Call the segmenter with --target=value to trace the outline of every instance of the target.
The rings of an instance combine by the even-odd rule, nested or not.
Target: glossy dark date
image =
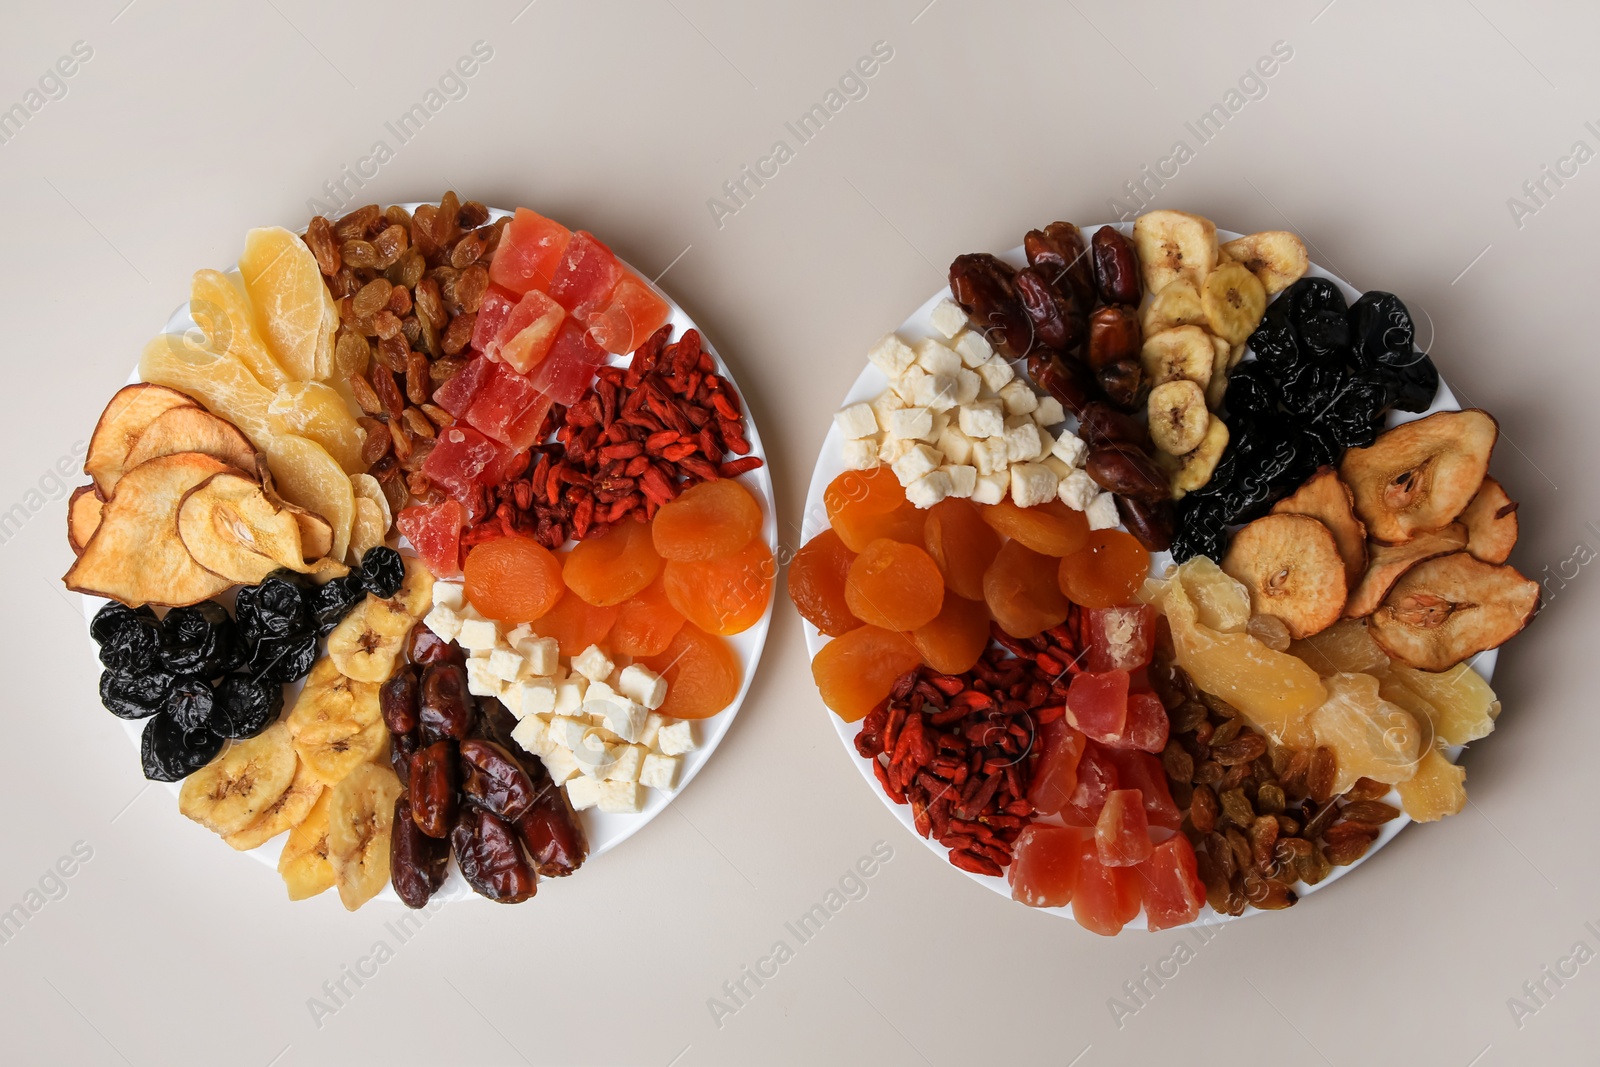
[[[437,662],[448,662],[464,667],[466,660],[466,653],[458,645],[443,640],[425,625],[418,623],[409,634],[406,651],[408,659],[414,664],[426,665]]]
[[[518,837],[507,823],[492,813],[476,807],[467,806],[462,808],[450,833],[451,846],[464,879],[479,894],[499,903],[518,903],[534,895],[538,878],[524,855]]]
[[[1033,326],[1013,284],[1013,270],[994,256],[984,252],[957,256],[949,270],[949,284],[955,299],[994,348],[1013,359],[1026,356],[1033,344]]]
[[[1111,404],[1125,412],[1133,413],[1143,406],[1143,368],[1137,359],[1125,359],[1102,367],[1096,373],[1096,378]]]
[[[1029,375],[1037,386],[1058,400],[1069,414],[1081,418],[1081,413],[1097,400],[1098,389],[1081,364],[1074,361],[1069,362],[1054,354],[1037,353],[1029,357],[1027,365]]]
[[[448,835],[459,806],[460,774],[458,745],[452,740],[441,740],[417,751],[411,758],[408,788],[413,820],[422,833],[435,838],[443,838]]]
[[[1128,446],[1141,451],[1149,441],[1145,427],[1128,416],[1104,403],[1098,401],[1087,406],[1080,415],[1078,434],[1091,448],[1109,444]]]
[[[1027,267],[1017,272],[1013,280],[1020,301],[1033,326],[1034,336],[1038,343],[1058,352],[1065,352],[1081,344],[1086,331],[1085,313],[1065,294],[1048,280],[1041,268]]]
[[[418,671],[415,666],[408,664],[398,667],[393,675],[380,688],[380,706],[385,724],[393,734],[408,734],[418,727],[419,692]]]
[[[1025,235],[1024,250],[1030,266],[1041,268],[1047,279],[1072,297],[1078,308],[1087,311],[1095,303],[1095,291],[1088,247],[1078,227],[1070,222],[1056,221],[1039,230],[1031,230]]]
[[[529,810],[534,802],[535,790],[529,777],[509,751],[490,740],[469,739],[460,743],[462,779],[462,792],[474,803],[510,822],[514,822]]]
[[[576,871],[585,860],[588,847],[584,832],[566,799],[565,792],[546,777],[533,805],[516,823],[517,830],[532,857],[538,874],[544,877],[563,877]]]
[[[1142,283],[1137,254],[1131,240],[1109,226],[1105,226],[1096,232],[1091,241],[1095,283],[1100,296],[1106,303],[1137,306],[1142,296]]]
[[[408,798],[403,793],[396,801],[391,840],[390,868],[392,884],[403,903],[414,910],[423,907],[442,884],[446,876],[450,847],[448,841],[424,835],[414,822]]]
[[[1164,551],[1170,548],[1175,534],[1177,522],[1176,509],[1171,500],[1147,501],[1120,495],[1116,499],[1119,515],[1127,529],[1150,551]]]
[[[460,740],[469,736],[475,714],[474,701],[467,689],[467,681],[464,669],[450,662],[435,662],[424,668],[420,686],[419,709],[419,726],[423,740],[428,743],[445,738]]]
[[[1130,306],[1107,306],[1098,307],[1089,317],[1088,324],[1087,362],[1090,369],[1097,371],[1113,363],[1138,358],[1142,343],[1142,333],[1136,312]]]
[[[1085,466],[1087,473],[1104,489],[1120,496],[1128,496],[1152,503],[1170,498],[1167,478],[1147,455],[1129,448],[1108,445],[1090,449]]]

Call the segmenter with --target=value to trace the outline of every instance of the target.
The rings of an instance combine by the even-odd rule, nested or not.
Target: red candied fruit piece
[[[482,354],[491,354],[497,335],[518,302],[518,295],[492,283],[482,298],[475,323],[470,347],[476,352]]]
[[[509,455],[504,447],[470,426],[452,425],[441,430],[435,447],[424,462],[421,472],[451,498],[464,502],[475,485],[494,485],[503,480]]]
[[[1061,907],[1070,904],[1086,842],[1092,837],[1086,828],[1057,826],[1035,823],[1023,828],[1015,843],[1013,860],[1006,872],[1014,900],[1032,907]]]
[[[1144,904],[1148,930],[1154,932],[1188,924],[1198,918],[1200,910],[1206,899],[1205,887],[1198,874],[1196,857],[1190,841],[1181,834],[1176,834],[1154,847],[1151,857],[1136,867],[1134,871]]]
[[[565,311],[548,295],[538,290],[530,290],[515,305],[497,333],[488,356],[499,359],[524,375],[545,358],[566,315]]]
[[[1127,728],[1129,675],[1126,671],[1086,672],[1074,676],[1066,700],[1066,718],[1072,726],[1094,740],[1103,744],[1118,744]]]
[[[550,398],[537,391],[530,379],[504,364],[494,364],[494,371],[478,391],[464,418],[469,425],[516,451],[522,451],[531,445],[550,403]]]
[[[656,294],[648,284],[629,273],[618,283],[609,304],[590,319],[590,331],[597,344],[613,354],[626,354],[635,350],[670,318],[671,307]]]
[[[533,289],[547,290],[556,269],[573,235],[566,227],[527,208],[518,208],[504,230],[490,266],[490,281],[519,296]]]
[[[534,369],[532,379],[537,389],[548,394],[554,402],[570,407],[582,397],[592,382],[595,372],[607,359],[607,352],[593,342],[585,328],[570,316],[563,320],[545,357]]]
[[[1077,783],[1072,795],[1060,814],[1064,821],[1070,825],[1093,826],[1097,823],[1107,795],[1120,787],[1119,773],[1111,754],[1103,746],[1087,740],[1077,767]]]
[[[1130,868],[1107,866],[1100,861],[1094,839],[1090,838],[1083,843],[1077,878],[1073,888],[1072,906],[1074,917],[1080,925],[1094,933],[1109,936],[1119,933],[1123,926],[1139,914],[1141,899],[1138,875]]]
[[[459,420],[470,407],[478,392],[494,373],[496,364],[485,358],[479,357],[472,360],[456,374],[445,382],[434,392],[433,402]]]
[[[1086,738],[1060,718],[1040,726],[1040,759],[1035,768],[1027,799],[1038,813],[1046,816],[1059,814],[1071,800],[1078,784],[1078,766],[1085,750]]]
[[[1132,867],[1148,858],[1152,852],[1147,815],[1143,803],[1141,792],[1137,789],[1124,788],[1112,791],[1108,796],[1096,825],[1097,852],[1101,862],[1111,867]]]
[[[1122,747],[1128,747],[1150,753],[1159,753],[1166,747],[1170,729],[1170,721],[1165,709],[1158,698],[1152,692],[1135,692],[1129,694],[1127,718]]]
[[[462,573],[460,562],[460,534],[465,521],[464,508],[454,500],[447,500],[435,505],[418,505],[402,509],[396,516],[396,526],[436,578],[458,578]]]
[[[1129,750],[1114,750],[1107,753],[1115,767],[1119,787],[1140,791],[1149,824],[1171,830],[1179,830],[1184,815],[1172,798],[1163,766],[1157,757],[1145,752]]]
[[[609,248],[588,232],[580,230],[574,233],[553,273],[548,288],[549,295],[567,311],[585,325],[608,305],[624,273],[624,269]]]
[[[1087,669],[1093,671],[1125,670],[1131,671],[1149,664],[1152,655],[1155,615],[1154,609],[1147,605],[1127,605],[1117,607],[1092,609],[1087,612],[1088,642]]]

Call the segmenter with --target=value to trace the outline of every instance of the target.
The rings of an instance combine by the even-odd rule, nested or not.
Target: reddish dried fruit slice
[[[546,290],[573,234],[565,227],[526,208],[518,208],[503,231],[490,265],[490,277],[492,282],[518,295],[533,289]]]
[[[1439,529],[1456,519],[1481,487],[1499,431],[1495,419],[1479,409],[1437,413],[1386,431],[1370,447],[1347,449],[1339,474],[1354,494],[1355,511],[1366,524],[1369,537],[1385,543],[1401,543],[1424,531]]]
[[[828,642],[812,660],[813,677],[825,704],[845,722],[857,722],[885,699],[900,676],[920,665],[921,657],[912,642],[903,634],[870,626],[862,626]]]
[[[1087,519],[1083,513],[1069,508],[1062,502],[1054,500],[1024,509],[1007,499],[998,504],[979,506],[982,519],[1003,536],[1018,541],[1035,552],[1054,557],[1070,556],[1086,547],[1090,533]]]
[[[1366,527],[1354,514],[1354,497],[1332,466],[1321,468],[1291,495],[1277,502],[1272,509],[1273,514],[1300,514],[1316,519],[1326,526],[1334,538],[1345,567],[1347,584],[1353,589],[1367,565]]]
[[[984,576],[984,598],[994,619],[1006,633],[1019,638],[1031,637],[1052,626],[1058,625],[1066,619],[1069,609],[1067,601],[1055,583],[1054,560],[1029,549],[1014,539],[1003,545]]]
[[[563,582],[561,564],[551,552],[530,538],[514,536],[481,543],[468,550],[463,570],[465,577],[464,593],[468,602],[485,616],[510,627],[541,619],[564,598],[566,588]]]
[[[693,485],[658,510],[652,525],[655,549],[663,559],[685,561],[707,560],[731,555],[747,546],[760,531],[761,515],[759,506],[750,493],[734,480],[720,479]]]
[[[787,581],[790,598],[801,615],[825,635],[837,637],[863,624],[851,612],[845,593],[848,572],[855,556],[831,528],[816,535],[798,551],[790,564]]]
[[[672,639],[686,623],[684,616],[673,607],[666,596],[662,578],[658,575],[654,582],[630,599],[618,605],[618,613],[607,640],[612,651],[621,655],[640,657],[660,654],[668,647]]]
[[[625,521],[601,536],[587,538],[575,545],[562,564],[561,572],[567,588],[592,605],[609,606],[622,603],[648,587],[661,572],[663,564],[653,545],[650,527],[644,523]]]
[[[1148,575],[1150,564],[1149,552],[1130,534],[1116,530],[1091,531],[1083,550],[1060,560],[1058,576],[1060,590],[1071,601],[1085,608],[1107,608],[1131,602]]]
[[[1013,861],[1006,871],[1014,900],[1032,907],[1063,907],[1070,903],[1086,841],[1090,839],[1090,832],[1084,828],[1055,826],[1035,823],[1023,828],[1015,843]]]
[[[1147,929],[1153,932],[1185,925],[1194,921],[1206,899],[1205,887],[1198,874],[1196,856],[1188,839],[1181,834],[1176,834],[1154,848],[1151,856],[1135,869],[1146,915]]]
[[[924,546],[940,570],[948,590],[968,600],[981,600],[983,596],[983,575],[1000,549],[1001,539],[979,513],[978,507],[966,499],[948,498],[928,510],[924,528]]]
[[[461,575],[460,550],[460,535],[465,519],[464,508],[454,500],[447,500],[435,505],[418,505],[402,509],[395,518],[396,529],[407,539],[433,575],[437,578],[453,578]]]
[[[1093,826],[1097,823],[1107,795],[1120,786],[1119,773],[1110,753],[1103,746],[1087,740],[1077,767],[1078,782],[1072,796],[1061,812],[1062,819],[1070,825]]]
[[[976,665],[990,641],[990,617],[984,604],[947,594],[937,617],[927,624],[912,631],[911,638],[928,666],[939,673],[952,675],[965,673]]]
[[[668,561],[663,570],[664,588],[671,604],[691,622],[708,633],[730,635],[742,632],[760,620],[771,597],[776,571],[773,555],[764,540],[757,538],[734,554],[716,559],[697,561]]]
[[[1107,755],[1116,769],[1118,785],[1124,788],[1136,789],[1140,792],[1149,824],[1176,831],[1182,826],[1183,814],[1171,796],[1167,776],[1159,758],[1147,752],[1122,749],[1108,751]]]
[[[944,597],[944,580],[930,556],[920,548],[888,539],[879,539],[868,544],[851,565],[846,584],[846,598],[853,614],[864,622],[885,629],[908,631],[929,624],[938,616]]]
[[[1150,857],[1153,847],[1149,837],[1148,824],[1141,793],[1136,789],[1117,789],[1109,794],[1096,825],[1097,854],[1101,863],[1111,867],[1134,867]]]
[[[1131,692],[1128,698],[1128,710],[1124,732],[1119,747],[1130,747],[1149,753],[1159,753],[1166,747],[1170,731],[1170,720],[1159,698],[1150,692]]]
[[[1506,561],[1518,539],[1517,503],[1511,500],[1497,480],[1491,477],[1485,477],[1477,493],[1458,518],[1468,530],[1467,549],[1477,558],[1488,563],[1498,564]]]
[[[640,660],[647,668],[660,674],[668,683],[667,699],[657,711],[664,716],[685,719],[700,719],[712,716],[729,706],[738,695],[742,679],[742,670],[736,656],[727,642],[692,625],[684,625],[673,638],[663,653]]]

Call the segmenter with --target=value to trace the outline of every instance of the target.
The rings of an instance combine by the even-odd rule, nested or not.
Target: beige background
[[[1,545],[6,734],[0,749],[0,910],[22,900],[75,844],[93,855],[0,951],[0,1058],[9,1063],[619,1063],[1115,1064],[1160,1062],[1509,1064],[1594,1062],[1600,967],[1600,862],[1593,844],[1594,666],[1600,579],[1581,565],[1599,548],[1593,329],[1600,163],[1589,163],[1515,216],[1508,200],[1581,141],[1600,149],[1593,8],[1505,1],[982,4],[967,0],[744,4],[713,0],[589,4],[550,0],[447,4],[100,0],[7,6],[0,108],[19,101],[80,40],[93,52],[0,150],[7,413],[0,462],[0,511],[20,503],[28,520]],[[528,906],[448,905],[402,944],[381,907],[347,916],[331,897],[290,907],[275,876],[180,819],[167,793],[142,789],[134,751],[94,698],[96,667],[76,608],[56,583],[69,558],[56,476],[198,267],[230,263],[250,225],[304,225],[308,200],[385,140],[391,150],[357,202],[434,198],[448,185],[494,205],[528,204],[602,237],[673,291],[733,365],[768,444],[790,548],[817,446],[870,341],[926,298],[955,253],[1015,246],[1026,228],[1057,218],[1091,221],[1182,138],[1194,152],[1154,200],[1203,212],[1230,229],[1298,228],[1320,261],[1355,283],[1401,293],[1457,393],[1494,410],[1505,431],[1495,470],[1524,505],[1519,565],[1551,580],[1545,615],[1501,660],[1502,729],[1467,755],[1472,806],[1446,823],[1412,830],[1349,879],[1290,911],[1230,926],[1116,1018],[1107,1001],[1179,951],[1177,933],[1099,939],[984,892],[909,839],[844,758],[810,682],[798,621],[781,602],[759,679],[724,747],[676,805],[637,837]],[[881,839],[894,856],[809,944],[785,931]],[[785,130],[881,40],[894,55],[807,145]],[[479,41],[493,53],[417,133],[403,146],[387,128]],[[1293,53],[1206,145],[1187,129],[1281,40]],[[782,138],[794,155],[719,228],[706,201]],[[715,1021],[706,1003],[783,938],[796,950],[736,1014]],[[392,951],[334,1013],[315,1019],[307,1002],[384,941]],[[1541,1006],[1522,992],[1548,966],[1571,974]]]

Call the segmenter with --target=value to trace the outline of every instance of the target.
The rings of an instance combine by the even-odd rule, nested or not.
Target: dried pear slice
[[[174,606],[193,604],[217,595],[234,584],[202,568],[188,552],[177,532],[177,512],[187,491],[216,474],[234,470],[213,457],[197,453],[182,453],[153,459],[126,472],[118,482],[117,491],[105,505],[101,521],[82,554],[63,579],[70,590],[116,599],[132,607],[147,604]]]
[[[1525,627],[1540,606],[1540,586],[1510,566],[1483,563],[1462,551],[1417,563],[1396,582],[1379,608],[1368,620],[1371,635],[1396,661],[1420,670],[1438,672],[1448,670],[1478,653],[1498,646]]]
[[[1303,515],[1283,514],[1265,516],[1246,525],[1236,534],[1221,567],[1224,572],[1247,586],[1254,613],[1276,616],[1286,624],[1293,639],[1301,639],[1327,628],[1339,619],[1347,594],[1343,561],[1331,531],[1318,520]]]
[[[1505,562],[1518,540],[1519,526],[1516,512],[1519,505],[1510,499],[1496,479],[1486,476],[1477,492],[1458,518],[1466,526],[1468,538],[1466,547],[1471,554],[1486,563],[1498,564]]]
[[[91,484],[76,488],[69,498],[68,515],[68,540],[75,554],[80,555],[100,523],[104,504]]]
[[[128,455],[127,466],[131,468],[149,459],[185,452],[198,452],[212,456],[233,467],[248,471],[254,468],[256,450],[249,440],[232,424],[198,407],[177,407],[162,413],[141,434]]]
[[[1271,510],[1273,514],[1288,513],[1308,516],[1322,522],[1333,535],[1344,563],[1347,585],[1354,589],[1367,565],[1366,526],[1355,516],[1353,495],[1331,466],[1324,466],[1289,496],[1276,503]]]
[[[300,529],[303,557],[308,564],[329,556],[333,541],[332,527],[325,519],[313,513],[285,504],[285,508],[294,516]]]
[[[109,498],[117,481],[125,470],[133,466],[126,461],[138,438],[163,412],[180,407],[198,407],[198,402],[186,393],[147,381],[126,386],[119,390],[106,405],[91,436],[85,459],[84,472],[89,475],[103,498]]]
[[[178,535],[196,562],[211,572],[241,584],[257,584],[278,567],[306,570],[299,525],[294,515],[273,505],[255,480],[237,474],[219,473],[187,492],[177,514]]]
[[[1440,529],[1455,520],[1477,492],[1485,476],[1498,432],[1497,422],[1478,408],[1436,414],[1387,430],[1368,448],[1349,448],[1340,467],[1340,475],[1353,493],[1356,513],[1366,523],[1371,539],[1392,544],[1403,543],[1422,532]]]
[[[1369,564],[1346,604],[1344,614],[1349,619],[1363,618],[1375,612],[1397,580],[1414,565],[1424,560],[1458,551],[1468,544],[1467,526],[1457,521],[1441,530],[1424,533],[1410,541],[1399,545],[1373,544]]]

